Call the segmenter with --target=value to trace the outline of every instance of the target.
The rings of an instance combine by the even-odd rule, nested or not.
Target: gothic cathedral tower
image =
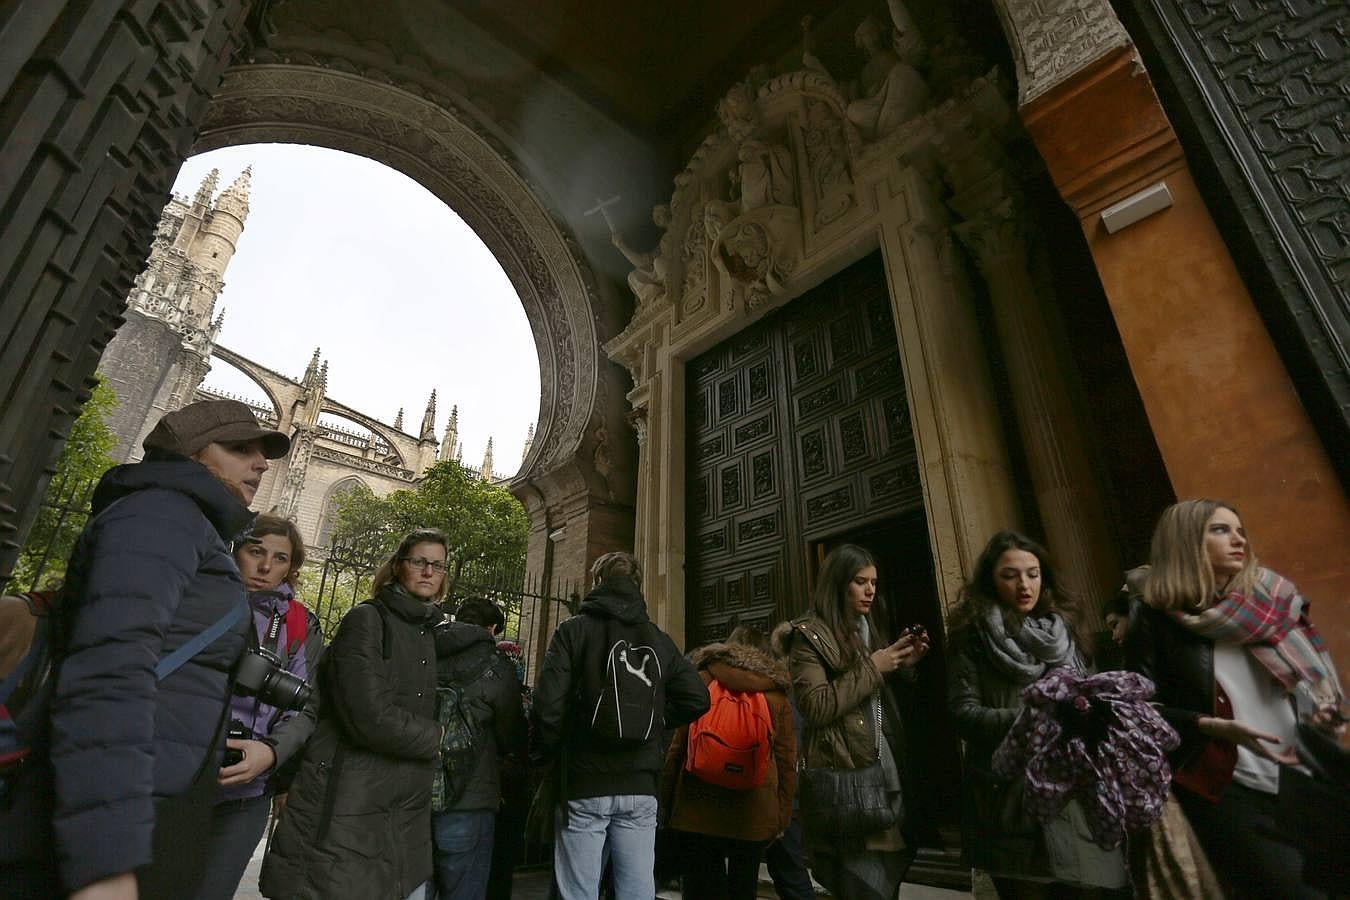
[[[109,423],[118,441],[113,457],[121,463],[141,458],[141,440],[164,413],[188,403],[209,370],[209,358],[224,315],[216,312],[216,301],[224,285],[223,274],[234,254],[249,211],[251,168],[245,168],[230,186],[216,195],[219,173],[215,168],[207,175],[192,198],[173,196],[163,210],[145,269],[140,273],[128,298],[124,322],[102,359],[102,371],[118,401]]]

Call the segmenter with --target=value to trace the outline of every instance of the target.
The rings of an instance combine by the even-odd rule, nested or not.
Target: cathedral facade
[[[765,623],[801,612],[822,553],[842,539],[873,547],[900,623],[925,622],[936,636],[988,536],[1008,527],[1043,536],[1074,589],[1091,603],[1115,592],[1123,568],[1144,562],[1157,514],[1177,497],[1220,496],[1239,506],[1265,561],[1300,584],[1337,659],[1350,659],[1350,293],[1347,156],[1329,123],[1344,120],[1344,4],[1203,0],[780,0],[724,5],[595,0],[583,4],[413,0],[378,7],[352,0],[158,0],[64,7],[22,0],[11,55],[33,63],[0,74],[9,178],[0,179],[0,371],[10,379],[0,414],[0,575],[12,561],[61,442],[111,338],[132,321],[124,308],[177,170],[188,153],[263,141],[303,142],[363,155],[402,171],[452,207],[493,252],[516,290],[537,342],[541,392],[534,444],[509,486],[530,514],[529,569],[542,582],[581,581],[600,553],[630,547],[640,556],[652,619],[691,646],[720,636],[735,618]],[[149,404],[185,396],[193,378],[168,375]],[[355,455],[380,466],[400,444],[393,433]],[[228,209],[200,233],[228,235]],[[181,342],[158,344],[161,361],[183,353]],[[544,648],[551,621],[542,616],[533,647]]]
[[[403,410],[389,423],[340,402],[327,394],[328,363],[316,349],[303,375],[294,379],[216,342],[224,316],[216,305],[249,213],[250,169],[217,194],[219,172],[211,170],[193,196],[173,196],[162,212],[146,264],[127,299],[125,320],[102,358],[101,369],[118,402],[108,424],[117,439],[115,460],[128,463],[141,458],[141,441],[163,414],[195,400],[229,397],[247,403],[261,422],[292,437],[289,455],[271,462],[252,507],[294,519],[308,545],[320,547],[328,545],[339,496],[362,487],[379,496],[414,487],[433,463],[450,458],[463,465],[456,406],[448,415],[443,440],[436,436],[437,398],[433,389],[417,432],[405,431]],[[249,396],[237,396],[213,389],[205,383],[214,360],[230,366],[249,377],[255,389]],[[491,438],[482,465],[473,470],[485,480],[505,481],[494,469]]]

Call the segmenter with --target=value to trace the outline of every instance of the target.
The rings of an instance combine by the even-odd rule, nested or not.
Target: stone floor
[[[550,879],[548,870],[535,869],[520,872],[514,881],[513,900],[548,900]],[[235,895],[235,900],[263,900],[257,889],[258,878],[266,841],[260,843],[253,856],[238,890]],[[901,900],[956,900],[973,896],[968,893],[918,885],[904,884],[900,893]],[[767,878],[762,871],[760,898],[777,898]],[[657,893],[660,900],[679,900],[682,896],[679,891],[668,890]]]

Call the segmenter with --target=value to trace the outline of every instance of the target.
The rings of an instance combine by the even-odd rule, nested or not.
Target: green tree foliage
[[[36,578],[39,587],[64,577],[66,563],[87,516],[81,508],[86,506],[93,486],[106,470],[115,465],[111,455],[117,440],[106,423],[117,402],[112,390],[104,381],[100,380],[74,423],[56,464],[56,470],[15,568],[10,588],[26,590],[33,586]]]
[[[346,555],[383,559],[395,551],[401,538],[413,529],[427,527],[438,528],[446,533],[449,545],[447,577],[452,594],[457,584],[470,574],[490,570],[520,570],[523,566],[528,533],[528,518],[521,504],[504,488],[485,481],[456,462],[445,460],[433,466],[416,488],[378,497],[365,488],[354,489],[336,499],[337,513],[333,543],[351,548]],[[337,600],[352,596],[346,583]]]

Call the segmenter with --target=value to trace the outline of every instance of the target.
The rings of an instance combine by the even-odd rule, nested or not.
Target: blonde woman
[[[1127,650],[1133,667],[1155,681],[1161,711],[1183,738],[1172,758],[1174,791],[1229,897],[1310,898],[1324,896],[1301,882],[1302,859],[1298,848],[1281,840],[1274,821],[1280,766],[1295,764],[1296,697],[1306,698],[1313,724],[1330,729],[1337,717],[1342,696],[1334,665],[1308,615],[1308,605],[1286,578],[1259,566],[1241,517],[1232,505],[1212,500],[1186,500],[1165,510],[1154,532],[1148,571],[1140,573],[1142,600]]]

